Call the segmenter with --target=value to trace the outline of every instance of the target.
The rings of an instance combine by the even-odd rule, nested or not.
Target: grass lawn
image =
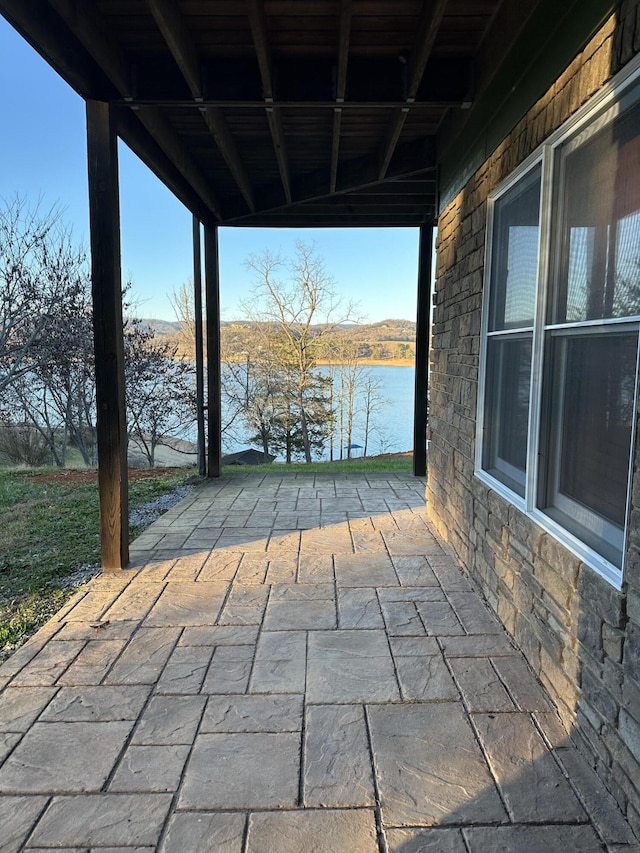
[[[0,641],[0,659],[21,643],[54,614],[75,591],[65,580],[82,568],[99,563],[99,522],[96,472],[83,472],[44,470],[30,471],[0,470]],[[186,482],[193,474],[191,469],[161,471],[143,472],[141,478],[131,477],[129,484],[130,509],[134,509]],[[130,530],[132,537],[142,531],[139,527]]]
[[[360,457],[347,460],[328,462],[321,461],[308,464],[302,462],[289,464],[276,463],[269,465],[246,466],[242,465],[231,465],[223,467],[223,474],[228,475],[253,473],[266,474],[282,474],[290,472],[323,473],[331,474],[338,473],[396,472],[411,473],[412,469],[412,454],[390,454],[376,457]]]

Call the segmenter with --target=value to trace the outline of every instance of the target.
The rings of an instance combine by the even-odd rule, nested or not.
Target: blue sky
[[[88,243],[88,208],[86,166],[85,114],[83,101],[0,16],[0,197],[6,200],[18,194],[34,205],[40,198],[43,208],[59,205],[78,242]],[[238,302],[247,296],[252,280],[244,265],[248,256],[266,249],[290,255],[297,239],[315,243],[328,271],[334,276],[337,290],[360,304],[362,314],[372,322],[388,318],[415,319],[418,241],[418,229],[260,229],[220,228],[221,305],[223,320],[242,316]],[[121,236],[123,278],[131,280],[140,316],[175,319],[168,296],[192,275],[191,214],[122,143],[120,147]]]

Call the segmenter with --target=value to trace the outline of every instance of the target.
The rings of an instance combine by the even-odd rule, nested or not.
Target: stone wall
[[[623,592],[618,592],[550,536],[473,475],[487,195],[576,110],[640,50],[640,0],[625,3],[522,120],[442,214],[439,220],[431,370],[430,439],[427,503],[430,518],[469,571],[550,692],[571,735],[620,804],[635,832],[640,833],[640,438],[636,446],[631,523]]]

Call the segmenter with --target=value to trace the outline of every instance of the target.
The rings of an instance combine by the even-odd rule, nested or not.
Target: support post
[[[428,407],[428,375],[430,340],[430,318],[433,238],[433,225],[420,226],[417,305],[415,372],[413,464],[413,476],[426,476],[426,454]]]
[[[98,473],[102,565],[104,570],[120,570],[129,562],[128,513],[127,429],[126,419],[120,245],[117,139],[112,108],[108,103],[88,100],[86,104],[91,260],[97,416]]]
[[[197,446],[198,470],[200,476],[206,476],[206,452],[204,404],[204,369],[203,336],[202,291],[201,256],[200,222],[197,217],[193,215],[194,286],[194,312],[195,334],[196,386],[197,434]]]
[[[222,427],[221,404],[221,361],[220,338],[219,264],[218,241],[218,226],[205,224],[204,229],[206,308],[207,368],[208,424],[208,478],[220,477],[221,471],[221,435]]]

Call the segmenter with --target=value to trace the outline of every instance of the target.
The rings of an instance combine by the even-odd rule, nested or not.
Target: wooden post
[[[204,377],[202,291],[201,256],[200,223],[197,217],[193,216],[194,285],[194,306],[195,340],[197,428],[198,468],[200,476],[206,476],[206,451],[204,405]]]
[[[206,308],[208,417],[208,478],[219,477],[221,473],[221,433],[222,427],[221,404],[221,362],[220,339],[219,273],[218,227],[205,224],[204,229]]]
[[[428,409],[428,374],[430,339],[430,317],[432,266],[433,226],[420,226],[417,307],[415,372],[413,469],[414,476],[426,476],[426,452]]]
[[[87,121],[89,205],[97,415],[98,474],[102,565],[104,570],[123,569],[129,562],[128,514],[127,432],[125,398],[118,182],[117,139],[112,109],[108,103],[88,100],[86,105]]]

